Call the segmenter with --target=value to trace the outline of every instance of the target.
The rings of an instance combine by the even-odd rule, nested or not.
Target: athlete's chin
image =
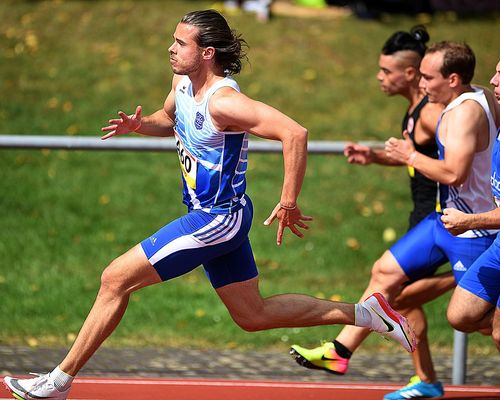
[[[436,97],[432,94],[426,91],[425,90],[425,94],[427,97],[429,102],[434,103],[438,103],[438,101]]]
[[[174,74],[179,75],[187,75],[187,74],[183,69],[175,67],[174,65],[170,66],[172,67],[172,72],[173,70]]]
[[[381,86],[380,88],[382,92],[388,96],[391,96],[395,94],[386,87]]]

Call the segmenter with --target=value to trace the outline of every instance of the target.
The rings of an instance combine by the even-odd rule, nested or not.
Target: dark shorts
[[[473,294],[494,305],[500,308],[500,238],[497,238],[494,242],[473,264],[467,271],[459,282],[459,286]]]
[[[240,209],[232,214],[210,214],[200,210],[191,211],[186,215],[173,221],[148,238],[140,243],[148,259],[164,281],[186,274],[198,266],[203,265],[207,276],[215,289],[231,283],[244,281],[256,277],[258,273],[248,236],[252,221],[253,209],[251,201],[245,196],[245,205]]]
[[[473,238],[456,237],[449,233],[443,225],[440,218],[441,213],[433,212],[407,233],[392,246],[390,250],[408,277],[412,280],[417,280],[434,274],[439,267],[449,261],[451,263],[455,279],[458,283],[472,263],[493,243],[496,235]]]

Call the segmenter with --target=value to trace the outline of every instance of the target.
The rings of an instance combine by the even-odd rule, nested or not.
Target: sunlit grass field
[[[111,260],[186,210],[181,203],[181,188],[177,157],[173,153],[99,152],[30,150],[0,150],[0,344],[66,345],[73,340],[96,295],[101,271]],[[0,134],[79,135],[97,136],[102,125],[119,110],[131,113],[139,103],[147,114],[160,108],[169,89],[171,77],[167,51],[176,22],[188,11],[212,7],[211,1],[8,1],[0,3]],[[398,133],[406,104],[402,98],[389,99],[380,93],[375,77],[380,46],[392,32],[425,22],[433,40],[466,40],[477,53],[476,82],[486,86],[498,60],[498,18],[456,20],[453,15],[385,18],[381,21],[361,21],[353,17],[334,19],[277,16],[267,24],[258,23],[252,15],[241,14],[227,17],[249,44],[249,61],[238,80],[244,92],[289,114],[310,130],[310,140],[382,140]],[[303,292],[322,297],[355,302],[365,287],[373,261],[392,243],[384,241],[383,234],[388,227],[400,235],[405,233],[410,206],[408,182],[404,169],[350,166],[338,155],[311,156],[300,202],[302,210],[316,219],[302,241],[288,234],[281,249],[275,246],[275,228],[261,225],[279,198],[282,179],[282,158],[278,155],[250,155],[248,186],[256,210],[251,239],[261,274],[261,289],[265,296],[283,292]],[[153,345],[256,349],[273,348],[285,351],[293,341],[310,346],[335,335],[339,328],[327,327],[246,333],[235,326],[200,269],[184,277],[134,293],[123,321],[107,345]],[[432,347],[440,352],[451,352],[452,331],[444,319],[448,295],[427,306]],[[494,354],[490,339],[471,334],[470,348],[473,353]],[[366,351],[401,351],[396,345],[373,336],[362,349]]]

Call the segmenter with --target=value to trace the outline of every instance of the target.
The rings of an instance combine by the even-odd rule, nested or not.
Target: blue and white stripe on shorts
[[[252,203],[248,197],[244,196],[242,200],[243,207],[231,214],[211,214],[201,210],[194,210],[168,224],[148,238],[141,242],[142,248],[150,262],[164,281],[186,274],[198,266],[203,265],[213,287],[217,288],[231,283],[244,281],[256,277],[258,274],[248,237],[253,215]]]

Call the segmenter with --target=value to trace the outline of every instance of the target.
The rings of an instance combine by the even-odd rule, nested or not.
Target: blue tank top
[[[187,205],[189,210],[200,209],[210,213],[219,214],[229,214],[235,212],[245,204],[244,195],[246,187],[245,173],[247,168],[248,134],[244,132],[220,132],[214,126],[208,108],[210,98],[218,89],[228,86],[239,91],[237,83],[231,77],[226,77],[216,82],[207,92],[201,102],[196,102],[193,94],[192,83],[186,75],[177,84],[175,92],[175,137],[183,181],[183,202]]]

